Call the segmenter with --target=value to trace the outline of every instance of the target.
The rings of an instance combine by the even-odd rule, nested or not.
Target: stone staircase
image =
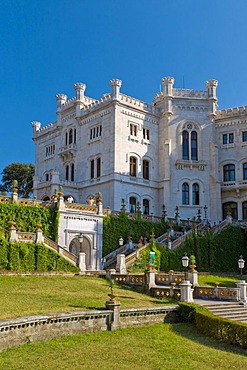
[[[201,304],[209,310],[213,314],[229,320],[232,320],[242,322],[247,322],[247,307],[245,304],[237,302],[212,302],[214,303],[204,301],[203,304],[201,301],[200,304]],[[200,302],[195,302],[198,303]]]

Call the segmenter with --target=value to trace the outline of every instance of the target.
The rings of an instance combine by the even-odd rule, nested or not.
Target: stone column
[[[127,273],[125,261],[125,255],[123,254],[118,254],[117,257],[116,271],[120,273],[121,274],[125,274]]]
[[[79,255],[79,264],[80,272],[82,273],[86,272],[86,268],[85,257],[86,257],[84,252],[80,252]]]
[[[112,312],[111,321],[109,324],[109,329],[111,330],[115,330],[119,328],[120,326],[120,302],[118,301],[108,301],[105,303],[106,309],[113,311]]]
[[[236,283],[236,284],[239,289],[240,287],[240,300],[243,302],[247,302],[247,298],[246,289],[247,284],[245,280],[241,280]]]
[[[193,293],[192,284],[188,281],[186,280],[179,284],[181,291],[181,299],[180,297],[181,302],[186,302],[191,303],[195,302],[193,300]]]

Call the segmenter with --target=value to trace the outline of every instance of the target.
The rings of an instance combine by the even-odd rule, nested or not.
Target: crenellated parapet
[[[247,106],[242,106],[238,107],[230,108],[222,110],[218,110],[216,113],[216,118],[217,120],[221,119],[230,118],[234,118],[238,116],[247,116]]]

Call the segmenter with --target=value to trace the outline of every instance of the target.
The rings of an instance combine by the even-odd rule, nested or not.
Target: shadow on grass
[[[183,324],[173,324],[172,327],[172,331],[181,336],[190,340],[212,348],[215,349],[227,352],[230,352],[241,355],[246,357],[247,355],[247,349],[245,349],[218,341],[215,339],[208,337],[204,336],[197,330],[193,324],[185,323],[181,323]]]

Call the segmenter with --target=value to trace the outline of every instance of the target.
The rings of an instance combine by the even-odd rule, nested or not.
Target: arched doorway
[[[91,264],[92,266],[91,255],[91,247],[90,242],[87,237],[83,236],[83,239],[81,244],[78,237],[75,237],[70,243],[69,247],[69,251],[73,254],[78,257],[80,252],[86,253],[85,254],[85,259],[86,269],[90,269]]]

